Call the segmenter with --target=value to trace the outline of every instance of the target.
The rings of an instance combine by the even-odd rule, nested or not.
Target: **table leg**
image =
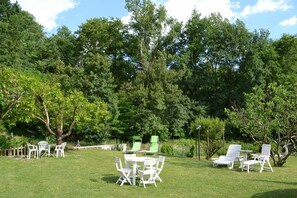
[[[247,161],[247,153],[244,153],[244,159],[242,160]]]
[[[240,164],[239,168],[243,168],[243,162],[247,161],[247,154],[245,151],[243,154],[243,158],[241,162],[240,160]]]
[[[133,179],[132,184],[135,185],[136,185],[136,176],[137,166],[137,162],[133,162],[133,171],[132,169]]]
[[[50,156],[50,145],[48,145],[48,156]]]

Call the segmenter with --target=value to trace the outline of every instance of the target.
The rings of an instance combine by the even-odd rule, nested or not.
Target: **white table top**
[[[148,157],[128,157],[127,156],[126,161],[133,162],[144,162],[145,159],[153,159],[158,160],[156,158]]]

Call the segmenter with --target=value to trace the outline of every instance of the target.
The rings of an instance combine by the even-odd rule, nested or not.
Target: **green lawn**
[[[44,157],[38,160],[34,159],[29,160],[25,159],[4,157],[0,157],[0,197],[8,198],[13,197],[17,198],[36,197],[46,198],[47,197],[66,197],[73,198],[80,197],[84,198],[99,197],[185,197],[249,197],[297,197],[297,157],[294,156],[290,157],[285,166],[280,168],[274,167],[274,172],[264,171],[261,173],[253,171],[249,173],[240,171],[237,163],[234,170],[229,170],[225,167],[212,167],[211,161],[184,158],[166,157],[164,168],[161,176],[163,183],[157,182],[157,188],[149,184],[145,190],[142,186],[131,186],[126,184],[121,187],[115,183],[118,178],[114,163],[114,156],[120,156],[123,160],[123,153],[116,151],[90,150],[82,150],[80,151],[67,151],[65,158]]]

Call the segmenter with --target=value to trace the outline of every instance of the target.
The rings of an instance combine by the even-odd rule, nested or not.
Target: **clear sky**
[[[152,0],[156,5],[160,3],[164,5],[169,15],[181,21],[186,21],[191,15],[192,10],[195,9],[203,15],[201,16],[207,16],[211,13],[218,12],[232,23],[236,19],[242,20],[250,31],[264,29],[271,31],[270,38],[274,39],[278,39],[285,33],[293,35],[297,34],[297,0]],[[73,32],[77,31],[81,24],[92,18],[98,18],[103,17],[108,18],[112,17],[124,19],[128,17],[128,12],[125,8],[125,0],[17,0],[22,8],[35,16],[36,20],[42,25],[49,34],[56,33],[57,27],[64,25],[68,27]],[[11,2],[15,2],[16,0],[11,0]]]

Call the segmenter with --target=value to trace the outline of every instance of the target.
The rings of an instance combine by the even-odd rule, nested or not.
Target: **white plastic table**
[[[242,166],[242,162],[248,161],[247,160],[248,156],[249,155],[247,154],[252,152],[252,150],[240,150],[240,151],[243,155],[243,159],[239,168],[242,168],[243,164]]]
[[[136,185],[137,167],[137,163],[141,162],[142,164],[145,160],[146,159],[155,159],[157,162],[157,158],[145,157],[128,157],[130,158],[126,158],[126,162],[130,162],[133,163],[132,176],[132,185]]]

